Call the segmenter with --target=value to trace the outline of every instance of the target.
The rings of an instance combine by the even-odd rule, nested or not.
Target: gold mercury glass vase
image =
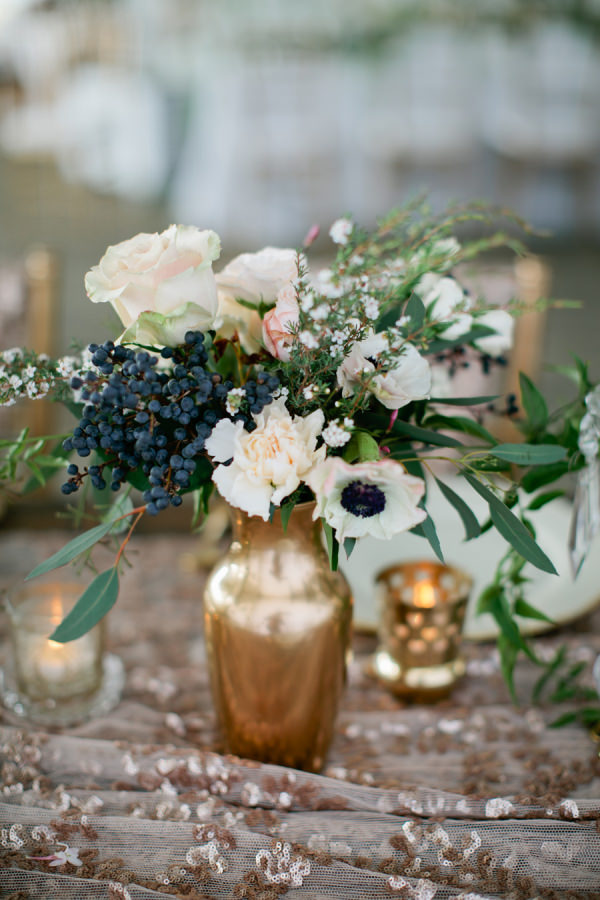
[[[350,589],[342,573],[330,571],[327,554],[322,544],[320,521],[312,522],[313,502],[295,506],[285,532],[278,509],[271,523],[233,508],[233,541],[225,557],[214,568],[208,580],[204,597],[205,634],[213,697],[225,751],[247,758],[313,771],[321,770],[332,738],[336,713],[345,680],[345,665],[351,637],[352,601]]]

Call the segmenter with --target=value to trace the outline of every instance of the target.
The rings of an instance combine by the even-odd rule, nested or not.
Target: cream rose
[[[318,410],[305,417],[291,417],[284,402],[281,398],[273,402],[254,418],[257,428],[250,433],[245,430],[242,423],[224,419],[218,422],[205,444],[208,453],[217,463],[232,462],[228,465],[218,465],[211,476],[220,493],[232,506],[242,509],[250,515],[260,516],[267,522],[271,504],[277,505],[297,488],[316,464],[325,459],[325,447],[316,448],[316,443],[324,423],[324,414]]]
[[[423,521],[428,513],[418,505],[424,494],[425,485],[423,479],[407,474],[400,464],[391,460],[379,460],[351,465],[338,457],[330,457],[312,470],[306,480],[315,494],[317,502],[313,518],[321,517],[335,530],[338,540],[368,536],[383,539],[390,539],[394,534],[408,530]]]
[[[273,304],[281,290],[292,283],[298,276],[297,254],[293,249],[267,247],[255,253],[244,253],[234,258],[216,277],[219,302],[217,336],[229,339],[237,332],[244,350],[249,353],[257,352],[261,348],[262,322],[257,309],[251,309],[237,302],[240,299],[258,308],[260,303]]]
[[[173,225],[160,234],[140,234],[119,244],[109,247],[97,266],[93,267],[85,277],[86,292],[92,302],[110,302],[126,328],[122,339],[158,344],[183,342],[187,330],[206,331],[214,325],[218,304],[215,279],[211,264],[220,254],[220,240],[214,231],[202,231],[192,226]]]
[[[279,291],[275,307],[264,316],[262,327],[264,344],[269,353],[276,358],[285,361],[290,361],[290,349],[294,339],[291,329],[299,323],[299,308],[295,289],[291,283]]]

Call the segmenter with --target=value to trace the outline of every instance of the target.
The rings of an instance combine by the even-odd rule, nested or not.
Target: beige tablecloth
[[[364,666],[375,640],[358,636],[334,741],[324,773],[318,776],[218,755],[202,638],[202,573],[192,571],[198,538],[141,536],[135,540],[131,557],[137,564],[124,575],[120,598],[110,620],[110,649],[124,660],[127,678],[122,701],[111,713],[71,729],[42,731],[4,710],[0,722],[0,760],[2,766],[0,896],[14,898],[211,898],[230,897],[269,900],[289,892],[291,898],[464,898],[600,897],[600,748],[578,724],[551,731],[546,724],[557,716],[557,707],[531,707],[526,701],[537,673],[530,663],[520,666],[517,677],[522,706],[512,706],[503,682],[494,645],[469,645],[467,675],[449,700],[431,706],[403,705],[366,676]],[[0,535],[0,572],[6,585],[65,542],[61,533],[19,532]],[[538,640],[540,653],[550,653],[566,640],[573,658],[591,664],[600,650],[600,615],[596,614],[557,634]],[[8,661],[5,626],[2,659]]]

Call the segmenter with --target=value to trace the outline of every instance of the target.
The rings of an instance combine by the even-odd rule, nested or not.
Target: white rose
[[[377,374],[369,378],[369,389],[384,407],[395,410],[401,408],[413,401],[423,399],[430,395],[431,385],[431,368],[428,362],[411,343],[404,343],[393,361],[385,363],[385,368],[377,369],[374,363],[383,352],[388,349],[388,342],[384,335],[376,334],[353,344],[349,355],[344,359],[337,372],[337,379],[344,397],[350,396],[357,385],[365,381],[368,376],[377,371]]]
[[[441,276],[435,273],[428,273],[420,279],[415,289],[420,296],[426,308],[431,308],[434,318],[442,323],[447,323],[443,336],[447,340],[456,340],[469,332],[472,326],[472,316],[466,312],[470,305],[469,299],[460,285],[453,278]]]
[[[234,258],[216,277],[219,301],[217,336],[229,339],[237,332],[244,350],[249,353],[257,353],[261,346],[262,322],[257,310],[251,309],[237,302],[239,298],[258,307],[261,301],[267,304],[275,302],[277,295],[282,288],[296,280],[298,276],[298,261],[296,251],[285,248],[267,247],[255,253],[244,253]]]
[[[474,341],[474,346],[482,352],[494,357],[499,356],[511,349],[513,344],[514,320],[509,313],[501,309],[488,310],[476,318],[476,324],[485,326],[494,329],[495,334],[479,338]]]
[[[352,465],[337,457],[330,457],[314,468],[306,480],[315,494],[317,502],[313,518],[321,517],[335,530],[338,540],[342,541],[346,538],[358,538],[368,535],[375,538],[388,539],[397,533],[411,529],[427,517],[426,511],[417,506],[424,494],[425,485],[422,479],[407,474],[400,464],[391,460],[365,462]]]
[[[316,464],[325,459],[325,447],[315,448],[324,423],[323,411],[318,410],[305,417],[291,417],[285,406],[284,400],[279,399],[270,404],[259,414],[253,417],[257,427],[250,433],[245,430],[242,423],[223,419],[218,422],[205,444],[206,449],[216,462],[223,463],[232,460],[231,464],[217,466],[212,477],[221,495],[233,506],[268,520],[271,504],[277,505],[297,488]]]
[[[119,244],[109,247],[97,266],[93,267],[85,277],[86,290],[91,302],[110,302],[119,316],[126,330],[121,339],[136,340],[141,343],[182,343],[187,330],[205,331],[212,327],[217,313],[217,293],[212,263],[220,254],[220,240],[214,231],[203,231],[191,226],[173,225],[160,234],[140,234]]]

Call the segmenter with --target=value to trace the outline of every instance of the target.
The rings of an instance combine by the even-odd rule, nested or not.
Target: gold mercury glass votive
[[[105,653],[105,620],[78,639],[65,643],[56,642],[49,637],[71,609],[83,590],[82,584],[57,582],[29,583],[7,601],[12,649],[12,670],[3,674],[3,697],[5,705],[19,715],[44,724],[68,725],[109,709],[119,700],[123,683],[123,666],[118,658]]]
[[[372,661],[372,673],[393,692],[402,697],[422,701],[433,701],[447,696],[458,679],[464,675],[466,665],[460,654],[461,635],[472,579],[461,570],[432,561],[414,561],[395,565],[380,572],[376,579],[380,612],[379,621],[379,645]]]

